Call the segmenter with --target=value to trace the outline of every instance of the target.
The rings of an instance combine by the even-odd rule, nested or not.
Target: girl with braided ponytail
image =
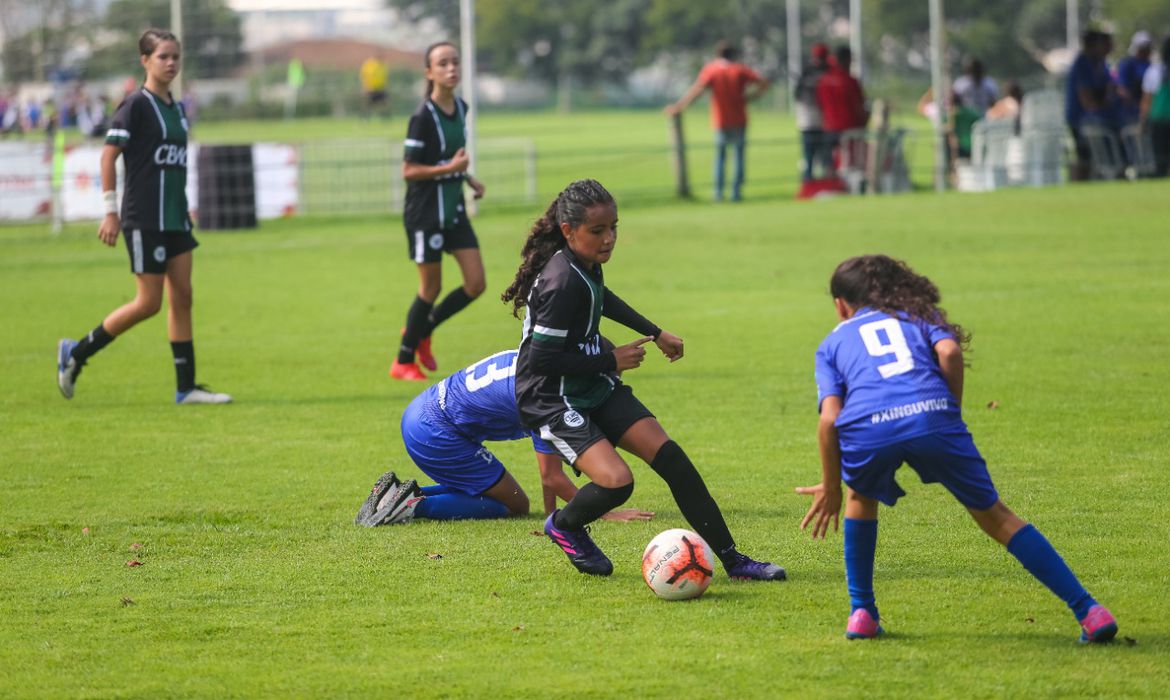
[[[618,373],[640,367],[646,353],[643,346],[652,341],[672,363],[683,356],[683,340],[646,319],[605,286],[601,268],[612,256],[617,237],[617,207],[611,194],[595,180],[580,180],[564,189],[533,227],[522,251],[523,261],[514,281],[501,297],[512,304],[514,316],[527,307],[515,373],[515,391],[521,422],[560,452],[560,457],[591,479],[562,509],[555,510],[545,522],[544,530],[582,574],[610,575],[614,565],[590,538],[587,525],[625,502],[633,492],[633,473],[616,451],[617,445],[646,461],[667,483],[685,519],[713,548],[732,578],[781,580],[786,573],[776,564],[756,561],[738,552],[717,504],[685,452],[666,433],[651,413],[620,380]],[[637,341],[611,349],[602,341],[599,325],[603,315],[641,334]]]
[[[819,439],[822,467],[822,484],[796,489],[814,499],[800,526],[813,524],[812,537],[824,538],[831,522],[835,530],[842,503],[841,480],[850,487],[845,505],[844,550],[848,590],[852,606],[845,637],[852,639],[874,638],[883,632],[872,588],[879,502],[892,506],[905,494],[893,477],[904,461],[927,483],[940,482],[965,506],[983,531],[1004,546],[1031,573],[1067,604],[1081,624],[1081,642],[1111,641],[1119,629],[1111,613],[1092,598],[1043,534],[1017,516],[1001,500],[960,413],[964,368],[963,352],[971,336],[946,318],[936,285],[901,262],[883,255],[866,255],[842,261],[831,277],[830,289],[840,322],[817,349],[815,373],[820,403]]]

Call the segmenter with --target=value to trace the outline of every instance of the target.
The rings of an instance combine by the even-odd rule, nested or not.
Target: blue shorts
[[[942,483],[964,506],[977,510],[985,510],[995,504],[999,498],[984,461],[977,449],[969,432],[962,430],[943,434],[930,434],[870,450],[842,452],[842,478],[849,487],[859,494],[892,506],[906,493],[895,481],[895,473],[904,462],[917,472],[923,483]]]
[[[506,472],[504,465],[483,445],[460,434],[450,422],[444,418],[438,405],[428,405],[433,392],[425,392],[410,403],[401,420],[401,431],[407,452],[418,467],[437,483],[469,495],[478,496],[497,484]]]

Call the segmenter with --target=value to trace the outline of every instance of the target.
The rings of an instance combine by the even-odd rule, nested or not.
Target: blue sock
[[[1032,524],[1027,524],[1014,535],[1007,545],[1007,550],[1036,578],[1067,604],[1079,621],[1085,617],[1090,609],[1096,602],[1080,583],[1075,575],[1045,537]]]
[[[416,517],[420,517],[437,520],[488,519],[505,518],[508,514],[508,509],[504,504],[486,496],[472,496],[452,491],[424,498],[418,505],[415,513]]]
[[[873,574],[877,537],[877,520],[844,519],[844,552],[848,590],[850,597],[852,611],[864,607],[876,621],[879,617],[873,589]]]
[[[440,484],[431,485],[420,487],[424,496],[432,496],[450,493],[454,493],[454,490],[447,486]]]

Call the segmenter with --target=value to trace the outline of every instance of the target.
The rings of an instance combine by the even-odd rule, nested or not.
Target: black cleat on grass
[[[591,538],[587,527],[580,530],[570,530],[558,528],[554,525],[554,520],[559,508],[547,518],[543,530],[549,537],[566,555],[575,568],[582,573],[601,576],[610,576],[613,571],[612,561],[598,548]]]
[[[354,520],[354,524],[372,526],[367,521],[376,513],[378,504],[390,489],[400,483],[394,471],[388,471],[381,476],[374,485],[368,497],[359,510]]]

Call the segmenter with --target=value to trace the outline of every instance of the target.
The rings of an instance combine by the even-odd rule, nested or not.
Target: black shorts
[[[537,427],[540,437],[552,445],[571,466],[591,445],[605,438],[615,446],[633,424],[645,417],[655,417],[633,394],[632,390],[625,384],[619,384],[603,404],[589,413],[582,413],[570,409],[555,415],[544,424]]]
[[[407,229],[408,256],[416,263],[432,263],[441,261],[443,252],[451,252],[458,249],[478,248],[478,241],[471,224],[463,214],[450,228],[432,230],[418,229],[413,231]]]
[[[165,274],[167,261],[192,250],[198,246],[198,242],[190,231],[167,231],[163,232],[151,230],[134,229],[122,231],[130,258],[131,270],[134,274]]]

